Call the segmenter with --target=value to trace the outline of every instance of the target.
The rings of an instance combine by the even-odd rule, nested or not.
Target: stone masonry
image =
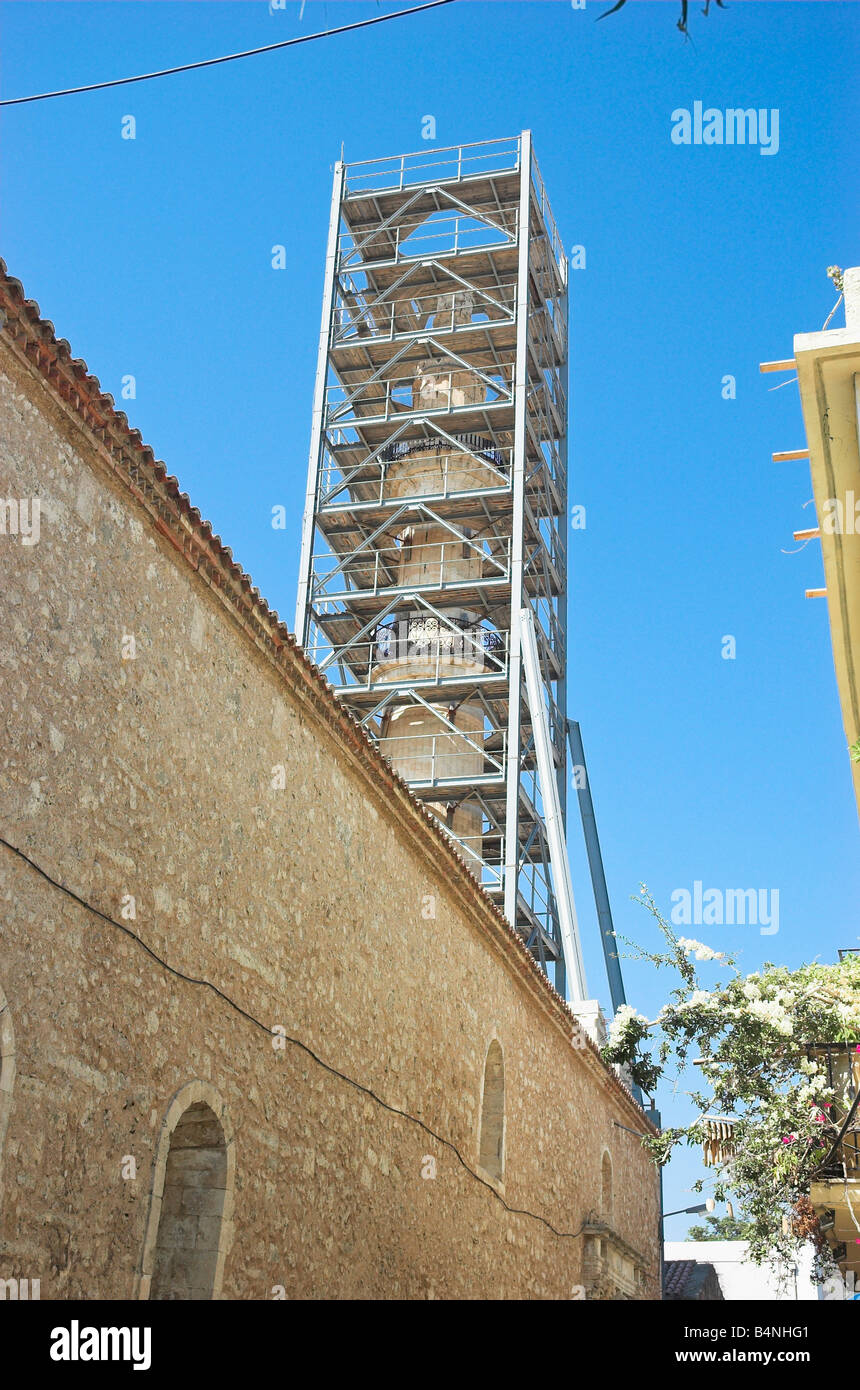
[[[0,768],[0,1262],[0,1277],[41,1279],[41,1298],[576,1298],[586,1271],[595,1295],[658,1298],[658,1180],[636,1137],[646,1119],[440,832],[351,719],[189,501],[0,263],[0,498],[39,501],[38,541],[7,521],[0,539],[3,588],[0,676],[5,732]],[[485,1064],[491,1058],[493,1173],[480,1167]],[[611,1214],[606,1195],[606,1154],[612,1163]]]

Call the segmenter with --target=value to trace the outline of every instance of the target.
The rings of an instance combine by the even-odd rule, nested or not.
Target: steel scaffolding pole
[[[612,1005],[614,1014],[626,1002],[626,997],[596,823],[580,728],[578,722],[568,719],[567,729],[591,878]],[[580,767],[583,774],[581,778],[575,774]]]
[[[561,936],[568,984],[574,1002],[585,1001],[588,997],[567,850],[564,820],[555,773],[552,743],[544,698],[533,613],[527,608],[521,612],[522,649],[530,714],[539,770],[545,824],[550,847],[553,882],[560,921]]]
[[[520,138],[520,182],[518,224],[518,263],[515,404],[513,475],[513,510],[509,633],[510,691],[507,738],[508,754],[507,796],[505,814],[505,914],[512,925],[516,923],[519,885],[519,775],[521,732],[521,612],[522,608],[526,409],[528,388],[527,338],[529,302],[528,266],[531,182],[531,132],[525,131]]]
[[[335,167],[327,246],[320,336],[314,393],[307,487],[303,522],[295,628],[299,641],[306,644],[309,595],[312,570],[312,559],[326,386],[328,367],[328,352],[331,335],[340,210],[344,176],[344,163],[338,160]]]

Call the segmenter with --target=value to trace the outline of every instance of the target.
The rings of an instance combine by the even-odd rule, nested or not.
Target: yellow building
[[[775,460],[808,457],[819,525],[811,530],[794,533],[797,539],[820,538],[826,589],[806,591],[809,596],[827,596],[835,668],[847,741],[853,747],[860,739],[860,449],[858,445],[858,411],[860,407],[860,266],[844,271],[845,327],[795,335],[793,361],[763,364],[763,370],[796,367],[808,448],[774,455]],[[860,812],[860,761],[852,761],[854,786]]]

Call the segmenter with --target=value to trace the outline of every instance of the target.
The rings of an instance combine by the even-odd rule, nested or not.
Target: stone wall
[[[181,1296],[183,1277],[196,1296],[231,1298],[569,1298],[582,1279],[584,1239],[574,1234],[601,1205],[602,1155],[613,1156],[613,1228],[645,1272],[641,1293],[657,1297],[657,1180],[634,1135],[646,1122],[507,926],[394,775],[355,727],[146,452],[7,279],[9,323],[0,335],[0,494],[41,500],[39,543],[0,534],[4,598],[0,664],[4,716],[0,833],[33,863],[0,845],[0,1004],[6,998],[15,1074],[2,1155],[0,1276],[41,1278],[41,1298]],[[497,1180],[479,1170],[484,1061],[494,1039],[503,1052],[503,1171]],[[204,1159],[182,1156],[198,1127]],[[65,886],[119,926],[91,912],[47,878]],[[215,1254],[184,1261],[181,1245]]]

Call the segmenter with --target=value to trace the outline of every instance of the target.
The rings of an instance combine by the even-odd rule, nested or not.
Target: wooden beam
[[[808,446],[806,449],[777,452],[772,454],[772,460],[774,463],[786,461],[809,459],[810,453]]]
[[[806,540],[820,538],[820,527],[810,529],[795,531],[793,537],[795,541]]]
[[[761,363],[759,365],[759,369],[761,373],[784,371],[795,369],[796,365],[795,359]]]

